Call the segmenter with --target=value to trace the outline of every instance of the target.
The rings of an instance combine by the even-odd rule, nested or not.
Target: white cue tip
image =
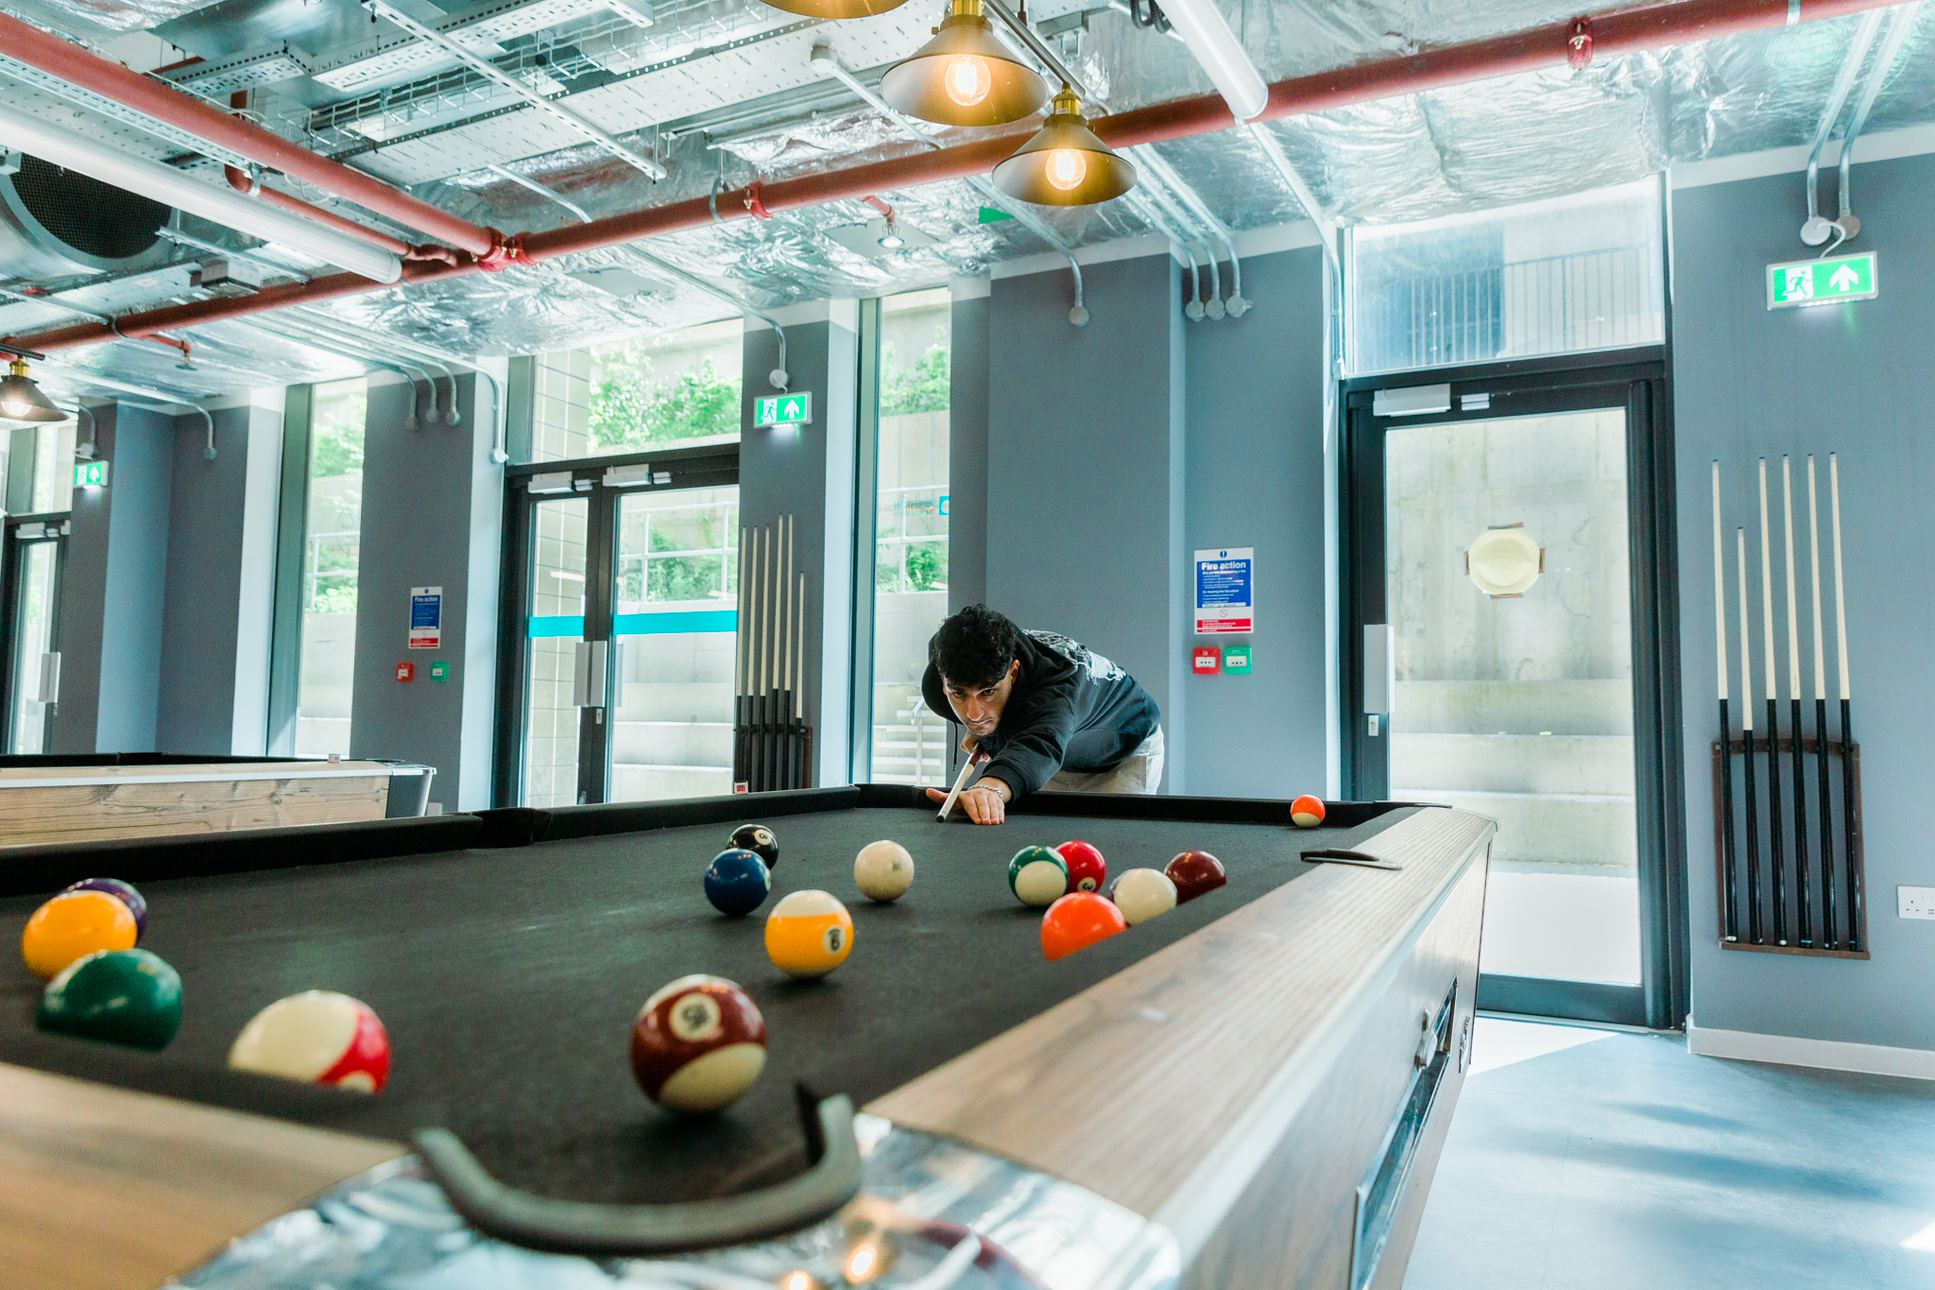
[[[946,822],[975,764],[974,755],[970,752],[947,797],[937,814],[937,819],[941,822]]]

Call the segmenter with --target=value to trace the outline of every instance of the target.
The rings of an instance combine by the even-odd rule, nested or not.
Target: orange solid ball
[[[138,935],[137,923],[128,906],[119,899],[104,892],[89,890],[61,894],[41,905],[29,919],[22,937],[22,955],[27,967],[44,980],[50,980],[75,961],[97,951],[133,949]]]
[[[1292,821],[1296,826],[1303,828],[1313,828],[1321,824],[1325,817],[1325,808],[1322,800],[1312,795],[1300,795],[1292,802],[1290,810]]]
[[[1058,960],[1097,942],[1126,930],[1128,925],[1122,912],[1114,903],[1098,893],[1076,892],[1064,895],[1053,902],[1044,915],[1041,931],[1042,947],[1047,960]]]

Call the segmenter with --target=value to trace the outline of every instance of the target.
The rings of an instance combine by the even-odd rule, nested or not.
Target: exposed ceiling
[[[9,13],[127,59],[144,31],[153,54],[137,68],[195,59],[157,74],[224,107],[235,90],[252,90],[251,116],[274,131],[483,225],[535,231],[743,185],[925,148],[812,61],[821,42],[866,86],[918,45],[941,14],[939,0],[915,0],[877,18],[818,24],[749,0],[502,0],[441,10],[424,0],[398,0],[398,8],[664,165],[658,183],[446,53],[347,0],[13,0]],[[1392,223],[1573,192],[1644,176],[1674,164],[1810,141],[1860,19],[1846,18],[1563,69],[1420,93],[1292,119],[1267,127],[1327,215],[1346,223]],[[934,283],[1059,244],[1075,248],[1153,231],[1138,200],[986,223],[993,198],[962,181],[882,194],[912,237],[892,252],[856,232],[881,218],[857,201],[652,239],[651,254],[755,307]],[[730,306],[618,248],[510,273],[471,276],[339,300],[320,310],[369,334],[409,337],[454,353],[521,353],[720,316]],[[1566,20],[1579,6],[1535,0],[1222,0],[1222,8],[1268,81]],[[191,396],[326,377],[368,365],[293,337],[306,328],[269,315],[192,328],[196,371],[163,347],[122,341],[68,355],[73,365]],[[1136,25],[1122,0],[1042,0],[1028,14],[1112,112],[1210,91],[1182,43]],[[1236,231],[1297,221],[1304,213],[1252,139],[1235,131],[1160,145],[1161,155],[1222,223]],[[118,280],[0,281],[0,287],[58,290],[70,307],[0,301],[0,336],[74,322],[73,307],[109,314],[198,298],[187,268],[213,246],[251,247],[230,231],[185,219],[179,265]],[[146,156],[213,172],[217,163],[82,92],[58,89],[0,58],[0,86],[39,111]],[[1935,120],[1935,12],[1918,8],[1867,125],[1870,132]],[[296,276],[328,271],[281,248],[254,248],[261,261]]]

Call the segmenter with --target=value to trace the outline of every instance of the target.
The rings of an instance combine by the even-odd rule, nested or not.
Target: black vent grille
[[[26,211],[59,241],[85,255],[99,259],[116,260],[138,256],[156,244],[159,229],[170,217],[170,207],[30,156],[22,156],[20,172],[10,181]]]

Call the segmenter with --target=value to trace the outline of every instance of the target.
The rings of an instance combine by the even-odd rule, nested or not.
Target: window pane
[[[35,429],[37,440],[31,501],[29,513],[64,512],[72,509],[73,467],[77,425],[71,420],[64,423],[38,425]]]
[[[626,453],[663,445],[736,441],[741,423],[742,321],[733,319],[635,339],[537,356],[531,460],[552,461]]]
[[[907,293],[882,301],[875,576],[875,622],[871,779],[877,782],[931,782],[944,772],[949,737],[946,723],[923,708],[919,689],[930,636],[947,612],[948,554],[949,379],[951,360],[951,307],[947,291]]]
[[[572,702],[574,651],[584,635],[588,502],[576,498],[540,501],[533,510],[533,563],[528,611],[529,651],[522,804],[534,807],[568,805],[577,802],[579,747],[579,710]]]
[[[37,754],[45,751],[47,704],[40,692],[43,659],[51,647],[54,617],[55,577],[58,546],[52,541],[23,543],[19,554],[14,673],[12,680],[13,706],[10,754]]]
[[[1657,182],[1647,181],[1500,210],[1400,225],[1355,228],[1349,235],[1348,367],[1357,374],[1661,343],[1663,336],[1662,223]]]
[[[302,631],[295,748],[299,756],[348,755],[356,626],[366,395],[366,382],[361,378],[315,387],[312,410],[301,600]]]

